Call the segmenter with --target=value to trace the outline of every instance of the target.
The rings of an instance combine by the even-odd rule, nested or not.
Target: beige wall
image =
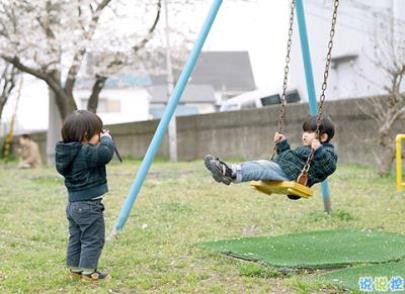
[[[276,130],[279,107],[265,107],[267,108],[231,112],[215,113],[177,118],[178,138],[178,151],[180,160],[195,160],[202,159],[206,153],[210,153],[225,158],[249,159],[270,158],[273,146],[272,139],[273,135]],[[358,108],[359,103],[365,106],[364,99],[331,101],[326,104],[327,110],[336,124],[336,134],[333,140],[338,152],[340,162],[367,164],[375,164],[374,152],[377,145],[376,130],[378,125]],[[148,147],[159,121],[149,121],[112,125],[108,127],[113,135],[118,148],[122,156],[131,156],[135,158],[142,158]],[[286,133],[293,147],[300,143],[301,129],[302,122],[308,114],[308,104],[294,104],[287,106]],[[157,156],[167,158],[169,153],[167,138],[165,138]],[[45,153],[45,133],[33,134],[33,138],[40,143],[41,151]],[[400,132],[405,121],[401,120],[396,126],[396,132]],[[405,127],[401,130],[405,132]]]

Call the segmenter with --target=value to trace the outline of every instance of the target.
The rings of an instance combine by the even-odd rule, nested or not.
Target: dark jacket
[[[292,151],[287,139],[277,143],[277,156],[272,160],[280,165],[281,168],[290,180],[296,180],[305,164],[311,152],[311,148],[307,146],[301,146]],[[308,187],[323,181],[336,170],[337,156],[334,150],[334,146],[329,143],[323,143],[315,152],[308,174]]]
[[[58,142],[56,146],[56,168],[59,173],[65,177],[65,186],[68,188],[69,202],[89,200],[105,194],[108,190],[105,165],[113,158],[114,146],[111,138],[105,136],[100,139],[100,144],[96,145],[73,142],[66,143],[62,142]]]

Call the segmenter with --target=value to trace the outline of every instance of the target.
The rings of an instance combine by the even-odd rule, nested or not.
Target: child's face
[[[304,146],[311,146],[312,143],[315,138],[316,140],[316,133],[314,132],[310,132],[304,131],[302,135],[302,141]]]
[[[97,145],[100,141],[100,134],[96,133],[98,134],[96,134],[90,139],[88,143],[95,145]]]

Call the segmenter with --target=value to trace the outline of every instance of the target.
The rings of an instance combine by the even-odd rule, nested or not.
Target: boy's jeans
[[[78,267],[86,269],[96,269],[98,262],[105,240],[105,227],[103,211],[104,211],[104,206],[100,200],[94,200],[73,202],[69,202],[66,209],[67,216],[69,223],[69,242],[67,250],[67,265],[70,267]]]
[[[278,164],[272,161],[266,160],[259,160],[255,161],[247,161],[240,164],[236,166],[236,182],[244,182],[257,180],[270,181],[272,180],[276,181],[280,181],[289,180],[287,176]]]

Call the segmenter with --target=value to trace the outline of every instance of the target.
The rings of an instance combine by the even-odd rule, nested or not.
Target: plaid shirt
[[[287,139],[277,143],[277,156],[272,160],[280,165],[281,168],[290,180],[296,180],[304,166],[310,154],[311,148],[307,146],[301,146],[292,151]],[[323,181],[336,170],[337,156],[334,150],[334,146],[329,143],[323,143],[315,152],[308,174],[308,187]]]

